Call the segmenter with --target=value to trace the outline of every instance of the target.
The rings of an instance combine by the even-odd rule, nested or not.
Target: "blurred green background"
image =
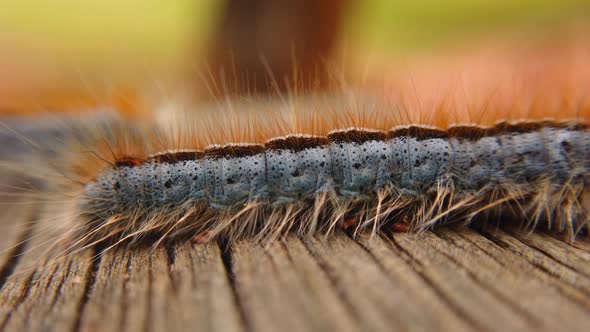
[[[356,2],[349,14],[346,28],[353,42],[388,49],[400,49],[432,46],[447,42],[480,37],[486,35],[511,31],[515,29],[531,29],[540,33],[551,33],[552,29],[578,21],[590,18],[590,1],[582,0],[421,0],[402,1],[398,0],[369,0]]]
[[[201,46],[219,16],[223,0],[176,0],[172,1],[152,0],[3,0],[0,6],[0,24],[2,37],[13,43],[35,43],[37,47],[50,49],[64,57],[85,54],[98,56],[108,54],[114,56],[139,54],[157,57],[176,56],[188,46]],[[416,0],[410,1],[388,0],[362,0],[352,1],[346,16],[343,37],[352,45],[402,49],[408,47],[423,46],[458,37],[468,37],[519,26],[527,26],[545,30],[579,18],[587,18],[590,13],[590,1],[580,0]]]

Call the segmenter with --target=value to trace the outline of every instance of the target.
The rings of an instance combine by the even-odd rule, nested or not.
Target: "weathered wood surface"
[[[1,195],[0,200],[0,331],[297,331],[412,331],[416,330],[549,331],[590,331],[590,240],[581,238],[572,245],[541,233],[530,236],[513,231],[477,232],[466,228],[439,230],[418,236],[401,233],[380,237],[359,236],[356,240],[345,234],[339,234],[327,240],[290,237],[267,248],[245,241],[226,247],[217,243],[202,245],[189,243],[167,248],[110,251],[104,254],[90,251],[74,255],[51,268],[35,269],[48,245],[54,241],[49,231],[65,212],[54,203],[46,204],[27,196]],[[13,175],[0,172],[0,193],[25,185]]]

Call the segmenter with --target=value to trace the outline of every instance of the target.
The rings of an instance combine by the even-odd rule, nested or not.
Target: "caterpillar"
[[[117,159],[111,168],[86,185],[80,205],[80,214],[85,223],[82,234],[83,241],[121,241],[140,236],[153,235],[171,238],[204,234],[208,236],[274,238],[293,230],[301,234],[329,233],[338,227],[370,228],[375,231],[392,221],[412,220],[410,227],[414,229],[424,228],[443,221],[468,221],[476,217],[512,207],[530,228],[543,220],[551,222],[555,228],[576,234],[587,225],[587,209],[584,205],[584,186],[590,164],[590,132],[587,125],[576,122],[530,121],[513,123],[503,122],[491,127],[460,125],[444,130],[422,126],[394,128],[388,132],[361,128],[351,128],[332,131],[327,136],[291,135],[268,140],[264,145],[245,143],[208,146],[204,151],[192,150],[166,151],[141,159],[128,156]]]

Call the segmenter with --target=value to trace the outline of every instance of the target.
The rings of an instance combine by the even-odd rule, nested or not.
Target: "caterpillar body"
[[[202,150],[176,150],[150,155],[145,158],[121,157],[107,170],[85,186],[79,207],[83,223],[78,229],[77,243],[138,241],[154,235],[159,241],[186,236],[207,240],[221,236],[233,239],[246,236],[261,239],[274,239],[290,231],[302,234],[330,233],[338,228],[370,229],[375,232],[385,225],[409,220],[411,229],[423,229],[441,223],[499,216],[517,216],[526,227],[533,228],[544,220],[550,228],[568,232],[572,237],[587,227],[589,208],[584,198],[590,163],[590,129],[581,122],[548,121],[500,122],[493,126],[457,125],[444,130],[426,126],[397,127],[387,131],[358,128],[335,130],[324,136],[292,135],[270,139],[265,144],[243,144],[212,145]]]

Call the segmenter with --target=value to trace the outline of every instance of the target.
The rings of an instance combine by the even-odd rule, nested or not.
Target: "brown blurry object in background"
[[[238,86],[231,86],[231,92],[256,93],[267,93],[277,89],[282,92],[292,88],[294,75],[301,84],[300,88],[322,88],[327,83],[325,65],[337,40],[343,18],[343,14],[348,0],[227,0],[219,25],[213,35],[209,64],[215,80],[237,79]]]

